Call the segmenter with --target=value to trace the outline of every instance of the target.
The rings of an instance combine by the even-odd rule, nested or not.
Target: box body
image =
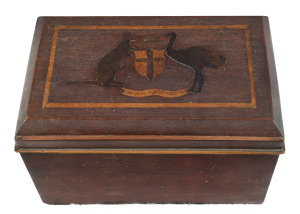
[[[23,159],[29,171],[43,201],[50,204],[84,204],[107,203],[111,204],[118,203],[222,203],[263,203],[277,160],[279,155],[181,155],[171,154],[167,155],[161,154],[22,154]]]
[[[40,17],[37,22],[24,89],[16,133],[16,151],[20,153],[43,201],[50,204],[127,203],[263,203],[279,154],[284,153],[284,139],[277,80],[268,21],[267,17]]]

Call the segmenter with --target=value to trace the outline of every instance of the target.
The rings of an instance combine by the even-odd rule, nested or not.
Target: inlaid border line
[[[49,101],[49,97],[50,93],[51,82],[53,71],[54,62],[55,58],[56,47],[58,35],[59,28],[55,26],[52,41],[52,45],[50,57],[48,70],[47,75],[47,77],[45,87],[43,100],[43,104],[42,106],[43,108],[46,107]]]
[[[248,29],[248,25],[184,25],[180,26],[172,25],[153,25],[155,26],[147,25],[127,26],[122,25],[120,26],[56,26],[56,28],[61,29],[81,30],[92,30],[111,29],[125,29],[123,30],[130,29],[135,30],[144,29],[148,29],[157,30],[162,29],[160,30],[179,29]]]
[[[251,43],[250,31],[248,27],[245,31],[246,41],[247,51],[248,61],[248,65],[250,80],[251,98],[251,103],[256,106],[256,97],[255,84],[254,79],[255,81],[254,75],[254,71],[252,61],[251,45],[250,41]]]

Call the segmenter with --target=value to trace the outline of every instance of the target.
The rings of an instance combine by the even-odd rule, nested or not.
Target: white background
[[[300,118],[299,98],[300,72],[299,66],[300,60],[300,22],[299,7],[296,0],[275,1],[253,0],[227,0],[219,1],[213,0],[199,1],[181,0],[165,1],[161,0],[115,1],[109,0],[103,1],[77,0],[69,1],[58,0],[42,1],[1,1],[0,10],[1,21],[0,30],[0,80],[1,106],[0,129],[1,133],[0,178],[0,213],[90,213],[173,213],[267,213],[299,213],[300,193],[300,177],[299,172],[300,156],[299,139],[298,135]],[[279,82],[285,132],[286,146],[287,152],[280,157],[265,201],[263,205],[82,205],[56,206],[43,204],[19,155],[14,152],[14,134],[22,91],[36,19],[39,16],[112,16],[150,15],[174,16],[183,15],[264,15],[269,16]]]

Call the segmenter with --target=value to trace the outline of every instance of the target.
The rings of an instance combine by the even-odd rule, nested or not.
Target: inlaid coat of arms
[[[123,90],[121,94],[126,96],[137,97],[155,96],[168,97],[179,97],[191,93],[196,93],[200,94],[205,84],[205,76],[203,72],[204,67],[208,67],[216,69],[223,66],[225,71],[226,58],[221,52],[208,46],[193,46],[180,49],[176,49],[172,46],[175,42],[177,34],[175,32],[171,32],[161,35],[142,35],[136,36],[128,32],[123,32],[122,39],[118,45],[99,60],[97,68],[97,80],[74,82],[65,82],[71,84],[80,84],[95,85],[101,87],[117,87]],[[153,81],[165,71],[166,63],[166,58],[176,63],[181,66],[185,66],[189,68],[190,72],[193,72],[193,80],[191,84],[188,88],[184,88],[177,90],[169,90],[163,89],[163,84],[158,88],[154,88],[139,90],[132,89],[122,82],[117,80],[118,74],[123,66],[123,62],[126,57],[134,57],[134,66],[132,66],[141,77],[148,79],[148,81]],[[151,47],[151,44],[161,39],[163,38],[167,41],[163,48],[157,49]],[[136,48],[133,44],[138,40],[148,44],[145,49]]]

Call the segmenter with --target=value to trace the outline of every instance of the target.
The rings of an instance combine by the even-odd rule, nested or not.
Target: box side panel
[[[16,130],[16,135],[23,124],[26,119],[27,110],[31,91],[33,78],[36,66],[36,62],[38,54],[43,26],[44,21],[44,17],[39,17],[37,20],[35,31],[32,43],[28,65],[27,70],[26,77],[23,89],[23,93],[21,102],[20,107],[19,113]]]
[[[62,204],[125,203],[262,203],[264,199],[279,155],[173,155],[107,154],[21,154],[43,201],[50,204]]]

